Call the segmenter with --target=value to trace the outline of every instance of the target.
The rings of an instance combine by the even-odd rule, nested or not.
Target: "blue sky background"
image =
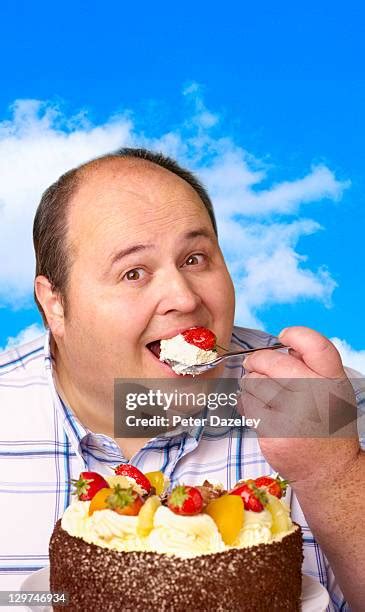
[[[0,31],[1,83],[0,94],[0,321],[0,347],[37,333],[40,320],[31,301],[32,278],[31,221],[42,190],[66,168],[122,144],[144,144],[164,149],[200,173],[217,203],[223,247],[239,292],[237,319],[241,324],[258,325],[275,333],[289,324],[305,324],[335,338],[347,361],[365,369],[365,328],[363,324],[364,281],[364,98],[364,9],[361,2],[341,2],[271,3],[219,2],[149,3],[93,2],[31,3],[18,1],[0,3]]]

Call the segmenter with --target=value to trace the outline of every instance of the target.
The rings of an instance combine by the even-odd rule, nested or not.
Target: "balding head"
[[[159,172],[165,172],[165,184],[169,183],[170,179],[185,181],[197,195],[206,209],[216,235],[217,230],[213,207],[207,191],[194,175],[180,166],[173,160],[161,154],[142,149],[124,148],[117,152],[97,158],[69,171],[63,175],[44,192],[35,215],[33,230],[33,238],[36,260],[36,276],[43,275],[48,279],[54,291],[59,293],[65,309],[67,308],[67,288],[70,271],[75,253],[75,242],[70,237],[71,228],[70,205],[77,202],[77,194],[88,188],[94,202],[98,191],[103,190],[103,186],[114,177],[123,178],[126,189],[129,181],[135,182],[150,180]],[[35,300],[46,325],[48,325],[42,307],[35,294]]]

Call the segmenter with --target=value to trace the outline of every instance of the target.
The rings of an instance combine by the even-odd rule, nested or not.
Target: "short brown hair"
[[[70,170],[64,174],[44,192],[41,199],[35,215],[33,227],[33,242],[35,251],[36,263],[35,276],[42,275],[48,278],[53,290],[58,292],[61,298],[65,309],[67,305],[66,292],[70,269],[72,264],[72,254],[66,240],[68,225],[68,205],[73,195],[81,183],[85,170],[95,164],[102,163],[110,159],[127,158],[146,160],[172,172],[190,184],[200,197],[210,217],[215,234],[217,235],[217,226],[212,203],[207,191],[203,185],[193,173],[182,167],[173,159],[159,152],[155,152],[142,148],[123,148],[118,151],[101,156]],[[45,325],[47,326],[47,319],[34,291],[34,298]]]

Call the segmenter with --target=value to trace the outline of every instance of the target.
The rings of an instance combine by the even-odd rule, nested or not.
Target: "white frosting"
[[[148,538],[149,549],[161,553],[173,554],[183,557],[191,557],[196,555],[222,551],[226,548],[213,518],[205,514],[200,514],[193,516],[182,516],[176,514],[166,507],[160,506],[157,510],[154,517],[154,526]]]
[[[288,529],[275,535],[271,533],[272,519],[270,512],[266,510],[259,513],[244,511],[244,523],[233,546],[225,545],[214,520],[208,515],[203,513],[192,516],[182,516],[174,513],[167,506],[161,506],[156,510],[153,520],[153,529],[147,537],[140,537],[137,532],[138,516],[119,515],[116,511],[107,509],[95,511],[90,517],[89,512],[90,502],[74,500],[64,513],[61,524],[63,529],[72,536],[81,538],[89,543],[93,543],[99,546],[119,551],[152,551],[165,554],[174,554],[183,558],[194,557],[199,555],[219,552],[233,548],[241,548],[280,540],[286,535],[298,528],[293,525],[288,513]],[[280,499],[285,509],[285,513],[289,512],[288,506]]]
[[[264,509],[262,512],[245,511],[244,516],[244,524],[240,531],[234,544],[237,547],[243,547],[256,545],[262,543],[268,543],[271,541],[272,537],[271,531],[272,519],[270,512]]]
[[[87,520],[89,510],[90,502],[86,501],[80,501],[74,498],[71,503],[64,512],[61,523],[63,529],[71,535],[79,537],[83,537],[84,527]]]
[[[160,342],[160,360],[170,363],[171,366],[174,371],[179,374],[184,374],[189,373],[188,367],[200,364],[208,363],[217,358],[217,351],[208,350],[204,350],[194,345],[187,342],[182,334],[179,334],[173,338],[162,340]]]
[[[109,509],[95,511],[90,517],[89,510],[90,502],[76,500],[67,508],[62,518],[61,525],[63,529],[73,536],[80,537],[86,541],[104,547],[122,551],[133,550],[144,550],[145,546],[137,534],[137,530],[138,516],[121,515],[114,511]]]

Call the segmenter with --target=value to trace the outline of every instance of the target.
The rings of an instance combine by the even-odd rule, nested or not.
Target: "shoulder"
[[[30,342],[16,346],[0,354],[0,446],[6,448],[17,440],[25,444],[28,439],[50,439],[50,433],[52,425],[52,398],[48,382],[45,364],[45,350],[46,334]]]
[[[44,349],[46,338],[46,334],[43,335],[29,342],[19,345],[10,348],[4,352],[0,353],[0,385],[7,379],[25,378],[28,376],[34,376],[43,374],[43,368],[45,352]]]
[[[231,340],[232,344],[247,348],[270,346],[278,341],[277,337],[267,332],[260,330],[237,326],[234,326],[233,328]]]

